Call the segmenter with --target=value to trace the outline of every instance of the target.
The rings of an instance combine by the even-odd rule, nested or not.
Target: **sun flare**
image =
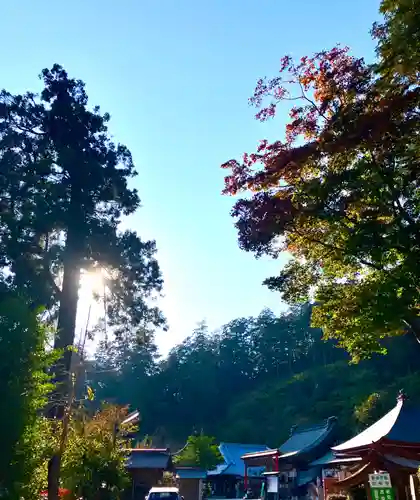
[[[86,271],[82,272],[80,280],[79,299],[82,300],[89,300],[93,299],[95,295],[98,296],[103,296],[105,291],[105,278],[102,269],[95,269],[97,270]]]

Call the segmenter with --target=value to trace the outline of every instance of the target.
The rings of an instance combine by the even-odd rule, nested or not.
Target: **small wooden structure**
[[[202,500],[203,494],[203,483],[206,477],[207,473],[206,471],[199,468],[193,467],[176,467],[176,477],[178,481],[180,494],[185,500]]]
[[[160,449],[154,448],[138,448],[129,450],[129,454],[127,460],[126,467],[131,476],[132,480],[131,493],[129,497],[132,500],[144,500],[145,496],[152,487],[157,486],[160,480],[162,480],[164,471],[173,470],[172,460],[169,449],[165,448]]]

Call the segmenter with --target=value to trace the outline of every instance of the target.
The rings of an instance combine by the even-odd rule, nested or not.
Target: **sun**
[[[107,292],[106,288],[105,271],[101,268],[95,268],[97,269],[86,270],[82,270],[79,285],[77,316],[77,328],[83,330],[87,328],[92,324],[95,323],[104,312],[105,297]]]
[[[79,299],[81,301],[90,301],[96,296],[103,297],[105,292],[105,279],[104,272],[100,269],[96,269],[88,271],[83,271],[80,278]]]
[[[90,349],[88,332],[98,321],[104,314],[106,288],[105,271],[99,267],[88,271],[82,269],[79,285],[76,325],[77,347],[83,352]]]

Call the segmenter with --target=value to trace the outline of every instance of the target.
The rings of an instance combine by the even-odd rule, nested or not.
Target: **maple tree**
[[[290,117],[283,139],[270,143],[262,141],[255,153],[244,155],[242,162],[231,160],[222,165],[231,171],[225,179],[225,195],[246,194],[235,203],[232,213],[239,233],[240,247],[257,255],[268,254],[275,256],[282,251],[289,251],[292,258],[277,277],[267,279],[266,283],[270,288],[279,290],[287,302],[304,301],[311,297],[318,303],[313,312],[313,326],[322,327],[326,338],[337,338],[356,360],[384,350],[381,341],[386,337],[412,332],[420,341],[420,273],[417,263],[420,257],[419,118],[420,91],[416,72],[407,70],[406,75],[399,75],[398,70],[405,53],[394,41],[397,21],[402,25],[400,10],[394,11],[398,2],[384,1],[381,7],[386,16],[383,24],[374,26],[374,34],[378,40],[378,61],[370,66],[362,59],[351,56],[348,48],[339,46],[296,62],[287,56],[282,59],[278,77],[259,80],[250,102],[258,108],[257,119],[264,121],[274,117],[280,104],[291,102]],[[409,60],[405,68],[414,68]]]

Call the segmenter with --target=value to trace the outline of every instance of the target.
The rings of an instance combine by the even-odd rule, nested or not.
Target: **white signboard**
[[[267,492],[270,493],[278,493],[278,477],[276,476],[268,476],[267,479]]]
[[[385,472],[382,473],[370,474],[369,475],[369,483],[371,488],[391,488],[392,486],[390,477],[389,473]]]
[[[323,477],[323,479],[326,478],[334,478],[338,477],[339,471],[339,469],[331,468],[329,469],[323,469],[322,473]]]

